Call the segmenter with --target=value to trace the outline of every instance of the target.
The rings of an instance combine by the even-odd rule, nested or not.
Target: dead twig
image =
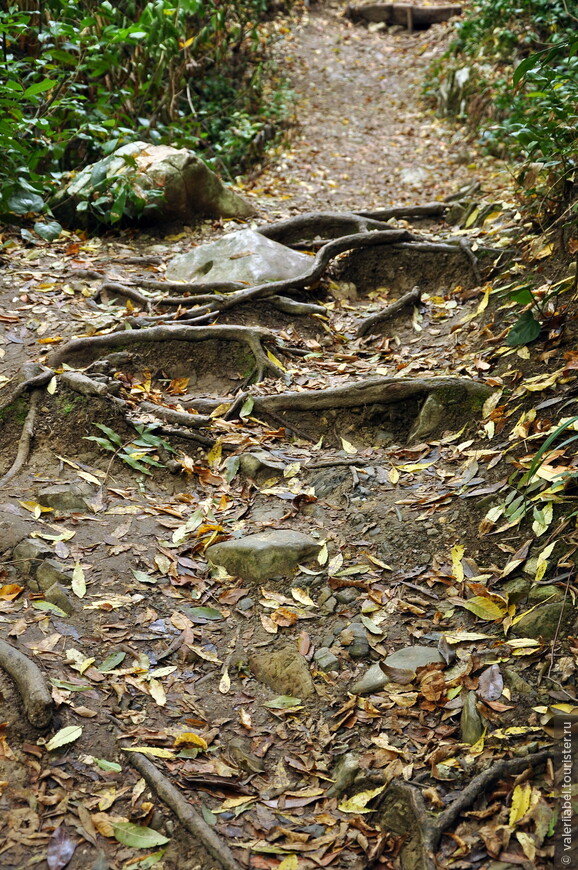
[[[46,728],[50,723],[53,713],[53,701],[44,676],[36,664],[24,654],[5,641],[0,639],[0,667],[12,678],[23,701],[27,717],[32,725],[37,728]]]
[[[156,794],[173,812],[187,831],[202,844],[216,861],[226,870],[241,870],[241,866],[237,861],[228,846],[217,835],[193,808],[182,794],[158,769],[144,754],[127,752],[129,762],[146,781],[150,787]]]

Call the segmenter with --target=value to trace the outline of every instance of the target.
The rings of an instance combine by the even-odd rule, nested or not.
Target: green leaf
[[[138,582],[149,584],[154,584],[157,582],[157,578],[153,577],[149,574],[135,569],[131,569],[132,572],[135,578]]]
[[[61,729],[46,743],[45,747],[48,751],[52,751],[63,746],[75,741],[81,737],[83,730],[81,726],[68,726]]]
[[[122,772],[122,766],[115,762],[111,762],[105,759],[94,758],[95,764],[100,768],[105,771],[109,771]]]
[[[115,669],[118,665],[122,663],[126,656],[126,652],[118,651],[120,652],[113,653],[106,657],[104,661],[99,665],[97,666],[97,670],[102,673],[105,673]]]
[[[109,440],[102,438],[98,436],[84,436],[82,440],[89,440],[93,441],[98,444],[102,448],[113,452],[117,451],[115,447]]]
[[[56,688],[60,688],[69,691],[89,691],[94,687],[91,685],[78,685],[65,681],[60,680],[56,678],[51,678],[50,681]]]
[[[41,238],[47,241],[52,241],[58,238],[62,231],[62,226],[56,221],[51,221],[49,222],[38,222],[34,224],[34,230]]]
[[[196,607],[189,607],[185,609],[186,614],[192,617],[200,618],[211,621],[223,619],[223,617],[221,612],[215,608],[204,606],[200,606]]]
[[[519,318],[510,330],[506,339],[506,344],[511,347],[522,346],[534,341],[539,335],[541,331],[541,325],[534,317],[532,311],[526,311]]]
[[[239,417],[242,419],[249,416],[253,410],[254,404],[254,398],[250,395],[243,404],[239,413]]]
[[[264,706],[270,709],[287,709],[292,708],[301,704],[301,699],[292,696],[282,695],[264,703]]]
[[[8,200],[7,206],[9,211],[18,215],[24,215],[30,213],[37,213],[43,211],[44,203],[41,197],[30,191],[21,189],[12,194]]]
[[[534,296],[532,292],[529,287],[522,287],[508,294],[511,299],[521,305],[526,305],[534,302]]]
[[[61,617],[69,617],[67,613],[57,606],[48,601],[42,600],[36,600],[31,602],[32,607],[39,610],[53,613]]]
[[[34,84],[29,87],[24,91],[23,96],[25,98],[33,96],[51,89],[53,87],[58,84],[57,80],[46,79],[42,81]]]
[[[134,848],[149,848],[163,845],[169,842],[169,838],[152,829],[128,822],[112,823],[114,836],[116,840],[124,845]]]
[[[233,480],[237,473],[240,465],[240,456],[238,455],[228,457],[225,463],[225,468],[224,477],[227,483],[229,483]]]
[[[120,447],[122,446],[123,442],[120,436],[113,430],[109,427],[103,424],[95,423],[94,425],[107,435],[111,441],[115,444]]]

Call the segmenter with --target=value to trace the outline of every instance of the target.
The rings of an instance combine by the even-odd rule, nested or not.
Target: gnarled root
[[[0,639],[0,667],[12,678],[23,701],[27,717],[32,725],[37,728],[46,728],[50,723],[53,712],[53,702],[44,677],[37,665],[21,652],[5,641]]]
[[[0,480],[0,487],[2,487],[16,476],[28,460],[31,445],[34,435],[37,410],[42,390],[37,388],[31,392],[29,410],[24,422],[21,435],[18,444],[17,455],[11,467],[5,475]]]
[[[216,834],[190,804],[181,793],[158,769],[144,754],[127,752],[129,762],[146,781],[149,786],[168,807],[172,810],[186,830],[201,843],[224,870],[241,870],[241,866],[236,860],[227,844],[223,843]]]
[[[378,325],[393,317],[405,308],[419,303],[421,296],[421,290],[415,286],[412,290],[402,296],[397,300],[378,313],[368,316],[360,321],[357,330],[357,337],[361,337],[368,334]]]
[[[275,346],[277,342],[275,335],[271,331],[258,327],[232,326],[192,326],[175,323],[140,329],[130,330],[74,339],[49,355],[50,366],[58,366],[72,355],[82,351],[113,347],[121,347],[131,344],[139,344],[174,340],[196,342],[214,339],[236,341],[246,344],[255,358],[257,379],[262,380],[266,371],[272,371],[276,377],[283,373],[269,358],[263,349],[263,342],[269,342]]]
[[[378,801],[383,828],[408,836],[400,854],[402,870],[436,870],[435,852],[445,831],[455,823],[462,812],[466,809],[495,782],[503,777],[517,774],[531,767],[535,768],[543,765],[554,756],[553,749],[547,749],[532,755],[501,760],[473,778],[450,805],[433,820],[426,806],[419,788],[404,781],[393,781]]]

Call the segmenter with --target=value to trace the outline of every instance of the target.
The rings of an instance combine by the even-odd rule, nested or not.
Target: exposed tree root
[[[391,228],[381,220],[352,213],[322,212],[310,212],[257,228],[257,232],[265,237],[282,244],[289,246],[295,243],[314,238],[322,234],[327,238],[335,239],[347,235],[352,235],[377,230],[387,230]]]
[[[18,444],[17,455],[11,467],[5,475],[0,480],[0,487],[2,487],[16,476],[25,464],[29,456],[31,444],[34,436],[37,409],[42,393],[42,389],[35,389],[31,392],[29,410],[24,422],[21,435]]]
[[[4,640],[0,639],[0,667],[12,678],[23,701],[27,717],[32,725],[37,728],[46,728],[50,723],[53,713],[53,701],[43,674],[34,662],[25,655]]]
[[[424,219],[443,216],[449,208],[448,202],[434,202],[412,206],[398,206],[385,209],[370,211],[360,211],[355,213],[361,216],[372,218],[376,220],[385,221],[392,219]]]
[[[249,287],[212,302],[198,310],[194,323],[201,323],[215,316],[216,312],[221,312],[256,299],[282,294],[292,290],[300,290],[317,283],[322,276],[328,264],[338,255],[345,252],[365,247],[381,245],[391,245],[416,239],[408,230],[389,229],[384,231],[377,231],[346,236],[330,241],[319,250],[313,260],[310,269],[296,277]]]
[[[145,755],[131,752],[127,754],[129,762],[146,781],[150,787],[167,806],[172,810],[186,830],[203,845],[215,860],[226,870],[242,870],[241,866],[237,861],[226,843],[222,842],[217,835],[189,803],[179,790],[171,783]]]
[[[218,339],[227,341],[235,341],[246,344],[255,358],[257,380],[263,380],[266,371],[270,371],[277,377],[283,374],[277,365],[271,361],[263,349],[263,343],[267,341],[275,345],[277,341],[275,336],[271,331],[257,327],[231,326],[227,325],[198,327],[178,324],[167,324],[159,326],[116,332],[74,339],[51,353],[47,361],[51,367],[58,367],[67,359],[78,352],[113,347],[123,347],[130,344],[138,344],[176,340],[194,342]]]
[[[212,421],[210,417],[199,414],[190,414],[184,411],[180,411],[163,406],[144,401],[139,403],[137,411],[151,414],[171,424],[186,428],[199,429],[205,428],[210,425]]]
[[[8,407],[22,395],[26,392],[45,386],[53,376],[54,372],[50,369],[44,369],[40,372],[22,380],[12,391],[9,396],[0,406],[0,412]],[[36,365],[34,368],[38,368]]]
[[[462,812],[474,803],[479,796],[484,794],[493,783],[506,776],[517,774],[528,768],[541,766],[555,755],[551,748],[531,755],[501,760],[473,778],[450,805],[433,820],[418,787],[402,781],[394,781],[382,795],[378,807],[384,829],[409,836],[400,853],[402,870],[436,870],[435,852],[445,831],[455,823]]]
[[[478,382],[465,378],[440,376],[427,378],[391,377],[372,378],[361,380],[346,386],[317,390],[307,390],[300,392],[287,392],[265,396],[254,396],[254,411],[258,413],[273,411],[314,411],[347,407],[356,407],[371,404],[385,404],[398,402],[417,395],[428,395],[432,393],[447,394],[454,392],[473,397],[485,397],[491,393],[491,388]]]
[[[412,290],[405,294],[378,313],[368,316],[360,321],[357,330],[357,337],[361,337],[371,332],[376,326],[393,317],[405,308],[419,303],[421,296],[420,288],[415,286]]]

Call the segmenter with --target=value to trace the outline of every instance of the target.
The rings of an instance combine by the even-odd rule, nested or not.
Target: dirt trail
[[[314,3],[309,14],[280,49],[290,72],[292,86],[298,97],[297,132],[286,152],[256,179],[256,190],[285,200],[268,209],[273,216],[286,210],[297,212],[322,209],[343,211],[428,201],[444,197],[468,182],[482,169],[482,161],[471,146],[465,147],[463,130],[441,121],[421,103],[424,76],[429,64],[446,49],[448,27],[440,26],[410,35],[403,31],[392,34],[356,26],[344,17],[346,3]]]
[[[483,400],[444,384],[433,400],[434,430],[420,431],[429,387],[391,403],[378,398],[332,406],[283,406],[283,392],[321,391],[325,400],[369,377],[420,379],[441,375],[478,382],[492,367],[476,343],[476,311],[484,293],[464,247],[423,250],[424,237],[413,234],[408,248],[378,248],[338,257],[325,276],[304,292],[306,300],[324,306],[322,314],[283,314],[262,299],[227,313],[230,322],[271,328],[268,379],[250,388],[239,417],[239,396],[255,351],[220,337],[185,348],[176,340],[122,349],[121,354],[79,353],[65,360],[116,388],[114,395],[82,395],[67,386],[65,370],[38,395],[35,437],[29,463],[0,492],[3,574],[0,592],[0,634],[36,662],[49,681],[57,712],[46,736],[28,725],[14,685],[0,673],[0,751],[3,757],[0,862],[5,869],[64,867],[54,856],[72,854],[69,870],[122,870],[155,865],[166,870],[210,870],[220,865],[182,828],[140,777],[123,748],[148,747],[154,763],[180,790],[244,868],[292,870],[394,868],[402,831],[381,832],[378,815],[346,801],[398,779],[428,782],[436,808],[476,773],[476,758],[463,749],[460,721],[462,698],[478,684],[474,675],[496,652],[466,637],[447,687],[440,674],[438,646],[453,660],[442,632],[480,629],[473,614],[460,609],[461,576],[478,577],[493,550],[476,533],[485,508],[477,502],[500,487],[497,450],[481,449],[474,426]],[[418,105],[423,70],[447,39],[445,25],[413,36],[356,29],[340,16],[344,4],[316,4],[281,47],[299,95],[299,134],[246,188],[268,220],[318,209],[347,211],[435,201],[493,169],[458,143],[461,137]],[[90,270],[127,279],[163,279],[165,261],[196,243],[221,235],[224,227],[208,224],[168,238],[126,232],[120,238],[78,239],[14,251],[0,294],[5,314],[2,365],[7,376],[78,334],[110,329],[147,312],[121,299],[99,297]],[[144,397],[149,403],[141,422],[155,422],[154,409],[170,403],[209,414],[222,401],[236,410],[229,421],[221,407],[201,428],[213,451],[200,446],[195,432],[167,435],[179,461],[161,445],[151,477],[140,475],[86,438],[102,435],[94,424],[105,424],[126,444],[135,436],[124,411]],[[294,578],[251,580],[209,569],[204,548],[216,539],[264,532],[308,532],[322,550],[299,567]],[[388,654],[425,644],[434,663],[419,683],[398,672],[399,685],[354,689]],[[4,409],[0,476],[10,468],[28,409],[26,395]],[[356,337],[358,318],[379,311],[417,283],[423,294],[372,336]],[[443,242],[453,231],[438,219],[416,224],[416,231]],[[58,482],[77,506],[48,506],[43,488]],[[128,821],[154,830],[147,849],[137,850]],[[500,724],[513,724],[534,696],[500,710]],[[43,562],[56,587],[34,580],[34,557]],[[74,726],[64,747],[45,748],[46,738]],[[255,457],[235,475],[235,457],[267,450],[266,463]],[[161,262],[123,263],[134,252]],[[435,755],[443,774],[431,780],[431,755]],[[453,768],[442,764],[450,753],[461,757]],[[443,845],[448,858],[462,840]],[[405,833],[424,820],[408,819]]]

